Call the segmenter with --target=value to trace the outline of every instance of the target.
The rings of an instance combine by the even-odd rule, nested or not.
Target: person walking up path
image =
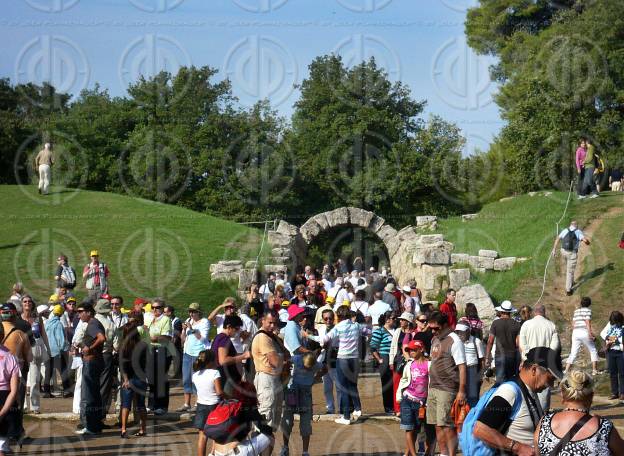
[[[591,320],[592,313],[590,307],[593,301],[588,297],[582,297],[580,303],[580,307],[575,310],[573,317],[573,322],[572,341],[570,354],[566,363],[566,373],[577,358],[582,343],[589,350],[593,371],[592,375],[596,375],[599,373],[597,368],[598,354],[595,345],[595,336],[592,329]]]
[[[569,227],[561,231],[555,240],[553,248],[552,255],[555,256],[559,245],[561,242],[561,254],[566,262],[566,278],[565,287],[566,293],[569,297],[573,294],[574,276],[577,263],[579,246],[581,242],[590,245],[590,241],[578,227],[577,221],[572,220]]]
[[[52,147],[50,143],[45,143],[43,149],[39,151],[35,159],[35,167],[38,171],[39,175],[39,179],[38,190],[39,194],[46,195],[49,193],[49,189],[51,178],[51,168],[54,164],[54,157],[52,153]]]

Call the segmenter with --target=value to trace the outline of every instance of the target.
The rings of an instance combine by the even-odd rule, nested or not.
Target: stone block
[[[309,243],[321,232],[321,228],[317,222],[313,219],[309,219],[305,224],[300,227],[299,231],[302,237],[305,241]]]
[[[451,256],[449,251],[442,246],[418,246],[415,250],[413,254],[412,260],[414,264],[446,265],[450,263]]]
[[[219,273],[238,272],[243,266],[241,261],[235,261],[231,262],[227,261],[221,261],[217,263],[210,265],[210,273]]]
[[[286,265],[282,264],[266,264],[263,269],[266,274],[273,272],[277,273],[278,272],[288,272],[288,268]]]
[[[296,236],[298,232],[298,230],[297,226],[291,224],[281,219],[276,230],[275,231],[292,237]]]
[[[460,217],[462,217],[462,221],[467,221],[475,219],[478,217],[478,214],[474,213],[472,214],[464,214]]]
[[[372,212],[359,208],[352,207],[348,207],[349,217],[351,224],[359,226],[363,228],[368,229],[372,220],[374,216]]]
[[[435,266],[431,265],[423,264],[420,269],[420,279],[418,282],[421,287],[426,290],[431,291],[437,290],[444,286],[444,281],[445,279],[447,281],[448,273],[448,268],[445,266]],[[444,279],[440,282],[439,277]]]
[[[274,257],[268,258],[268,261],[270,261],[272,265],[273,264],[285,264],[289,263],[290,259],[290,257],[284,256],[280,256],[278,257]]]
[[[245,269],[257,269],[257,262],[254,260],[250,260],[245,263]]]
[[[378,232],[384,224],[385,223],[385,219],[374,214],[369,224],[369,230],[374,233]]]
[[[274,247],[278,247],[287,248],[291,245],[293,238],[289,235],[270,230],[268,233],[268,242]]]
[[[349,212],[346,207],[342,207],[325,213],[326,217],[328,221],[329,227],[334,227],[346,225],[349,223]]]
[[[395,229],[388,225],[384,225],[376,234],[380,237],[381,240],[385,242],[390,238],[396,237],[398,233]]]
[[[482,249],[478,251],[478,256],[482,257],[486,257],[495,259],[498,258],[498,252],[493,250],[488,250]]]
[[[452,254],[451,255],[451,264],[469,264],[469,256],[468,254],[460,253],[454,253]]]
[[[387,247],[389,257],[391,258],[395,256],[401,247],[402,246],[402,242],[397,238],[399,237],[394,237],[385,241],[386,249]]]
[[[506,257],[504,258],[496,259],[494,262],[494,270],[497,271],[504,271],[512,269],[516,262],[516,257]]]
[[[238,260],[221,260],[223,261],[219,261],[219,264],[226,266],[237,267],[242,267],[242,261]]]
[[[456,304],[459,313],[463,313],[465,309],[465,305],[470,302],[476,305],[479,316],[488,327],[496,316],[494,305],[489,295],[481,284],[479,284],[462,286],[456,293]]]
[[[321,227],[321,230],[325,230],[329,228],[329,223],[328,221],[325,213],[315,215],[312,219]]]
[[[398,232],[397,236],[400,241],[417,241],[419,237],[414,228],[410,225],[405,227]]]
[[[418,243],[423,245],[428,244],[433,244],[445,241],[442,234],[431,234],[429,235],[420,235],[418,239]]]
[[[289,256],[291,252],[291,249],[287,248],[273,248],[271,252],[272,256]]]
[[[494,260],[493,258],[478,256],[469,256],[468,260],[468,264],[473,268],[477,270],[493,270],[494,266]]]
[[[425,225],[429,225],[434,222],[437,222],[437,216],[417,216],[416,219],[416,226],[420,227],[421,226]]]
[[[211,275],[211,279],[214,280],[225,281],[234,280],[238,280],[240,271],[230,271],[228,272],[213,272]]]
[[[456,290],[468,284],[470,280],[470,269],[449,269],[449,277],[450,287]]]
[[[253,281],[257,281],[258,277],[257,270],[255,269],[242,269],[239,274],[238,290],[247,290],[250,286]]]

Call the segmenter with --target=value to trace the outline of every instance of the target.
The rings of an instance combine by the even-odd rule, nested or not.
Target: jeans
[[[475,364],[476,365],[466,366],[466,400],[469,406],[472,408],[476,405],[478,401],[480,396],[481,380],[479,365]]]
[[[103,362],[101,358],[88,361],[83,360],[83,364],[82,373],[83,377],[81,403],[81,424],[86,427],[89,431],[98,432],[102,431],[102,400],[100,390],[100,379],[103,368]]]
[[[129,388],[121,388],[121,407],[127,409],[132,409],[133,398],[136,398],[136,411],[145,411],[145,397],[147,393],[147,383],[135,377],[129,379]]]
[[[333,395],[334,385],[336,385],[336,396],[338,405],[340,406],[340,393],[337,382],[337,377],[336,368],[328,367],[328,372],[322,377],[323,381],[323,388],[324,396],[326,404],[326,408],[329,413],[335,413],[336,409]]]
[[[111,403],[113,394],[113,388],[115,391],[115,396],[118,387],[117,382],[118,361],[118,357],[109,352],[107,353],[103,353],[103,369],[100,381],[100,391],[102,399],[103,409],[102,411],[104,420],[105,418]]]
[[[583,195],[588,195],[589,193],[598,194],[598,193],[594,179],[594,173],[595,167],[591,166],[585,166],[583,173],[583,181],[581,193]]]
[[[193,364],[197,357],[184,353],[182,360],[182,370],[183,388],[185,394],[196,394],[196,390],[192,382]]]
[[[59,375],[61,378],[64,392],[69,392],[71,386],[68,363],[68,352],[61,352],[56,356],[52,357],[46,362],[46,366],[44,382],[44,388],[46,391],[50,391],[51,385],[51,381],[55,371],[58,371]]]
[[[609,370],[611,386],[611,391],[612,395],[624,395],[624,353],[619,350],[607,350],[607,361]]]
[[[496,380],[498,383],[507,381],[514,377],[518,375],[519,362],[517,353],[509,355],[499,354],[497,353],[495,360]]]
[[[338,394],[340,402],[340,412],[345,419],[350,419],[351,413],[355,410],[361,410],[361,403],[357,387],[357,383],[359,366],[359,358],[349,358],[347,359],[337,359],[336,370],[338,386]]]
[[[166,347],[162,346],[152,347],[151,351],[147,355],[147,374],[150,393],[148,401],[149,408],[153,410],[163,409],[167,412],[169,403],[169,393],[170,385],[168,373],[172,358],[169,354]]]
[[[383,362],[378,366],[380,378],[382,393],[382,399],[385,413],[393,412],[394,408],[393,395],[393,386],[392,371],[390,368],[389,355],[381,355]]]

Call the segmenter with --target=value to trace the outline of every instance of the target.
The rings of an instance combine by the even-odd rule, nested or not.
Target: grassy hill
[[[236,284],[210,281],[209,265],[219,260],[236,258],[255,259],[260,245],[262,232],[231,222],[178,207],[115,194],[58,188],[53,188],[50,195],[43,197],[37,194],[36,186],[4,186],[0,187],[0,203],[4,217],[0,229],[0,275],[5,297],[16,280],[22,281],[37,301],[47,299],[54,287],[53,278],[58,254],[65,253],[70,259],[70,263],[81,276],[82,267],[88,262],[90,249],[98,249],[102,260],[108,264],[111,271],[110,292],[122,294],[130,303],[137,296],[146,297],[163,296],[174,305],[181,308],[196,300],[204,307],[212,307],[226,296],[235,293]],[[84,288],[79,286],[76,291],[79,297],[84,295]]]

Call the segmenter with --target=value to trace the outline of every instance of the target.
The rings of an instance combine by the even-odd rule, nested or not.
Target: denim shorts
[[[411,400],[405,397],[403,397],[400,403],[400,430],[411,431],[418,429],[420,427],[420,423],[418,417],[420,406],[420,402]]]
[[[141,411],[146,410],[145,403],[147,383],[137,378],[131,378],[129,388],[120,388],[121,400],[121,408],[132,409],[133,398],[136,398],[136,410]]]
[[[208,416],[211,411],[215,409],[218,404],[209,405],[203,404],[197,404],[195,418],[194,416],[193,425],[197,430],[203,430]]]

